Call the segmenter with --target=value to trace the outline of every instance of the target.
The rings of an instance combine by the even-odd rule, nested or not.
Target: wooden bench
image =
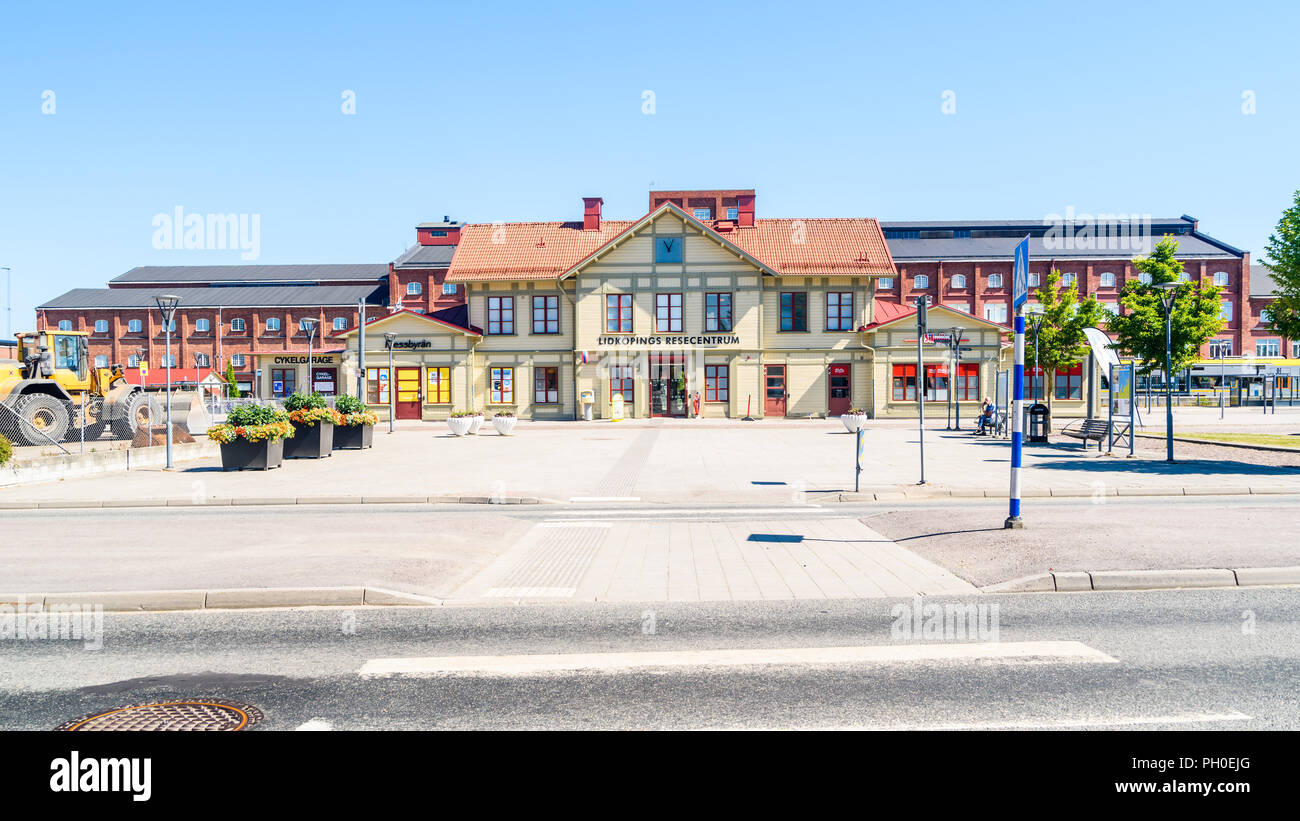
[[[1108,420],[1098,419],[1085,419],[1080,422],[1072,422],[1060,431],[1062,435],[1082,440],[1083,446],[1086,452],[1090,440],[1098,442],[1100,451],[1100,443],[1106,440],[1109,434],[1110,426]],[[1070,425],[1079,424],[1078,428],[1071,430]]]

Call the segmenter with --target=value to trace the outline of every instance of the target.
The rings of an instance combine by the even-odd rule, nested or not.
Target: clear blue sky
[[[73,287],[96,287],[136,265],[239,263],[239,251],[154,250],[152,218],[180,206],[187,212],[260,214],[262,262],[388,262],[413,241],[415,223],[444,216],[473,221],[579,219],[583,194],[604,196],[606,216],[629,219],[644,212],[648,188],[754,187],[759,216],[872,216],[884,219],[1040,218],[1073,206],[1079,211],[1195,215],[1206,232],[1263,257],[1263,244],[1300,181],[1300,67],[1295,40],[1300,18],[1296,3],[846,3],[346,3],[176,3],[8,4],[0,15],[0,266],[13,266],[13,328],[32,328],[34,306]],[[356,93],[356,115],[341,114],[343,90]],[[1242,114],[1242,93],[1255,92],[1256,114]],[[941,113],[945,90],[956,93],[956,114]],[[43,91],[55,91],[55,114],[42,114]],[[655,114],[642,114],[644,90],[655,92]]]

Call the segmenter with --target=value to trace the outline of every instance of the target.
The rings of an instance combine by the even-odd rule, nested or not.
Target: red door
[[[837,363],[829,366],[828,407],[828,415],[837,416],[845,413],[851,409],[852,403],[851,366],[846,363]]]
[[[764,416],[785,416],[787,411],[787,402],[786,367],[782,365],[765,365],[765,376]]]
[[[396,419],[421,419],[420,382],[421,369],[417,367],[396,367],[396,378],[395,415]]]

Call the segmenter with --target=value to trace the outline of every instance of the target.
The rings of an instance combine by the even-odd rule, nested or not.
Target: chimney
[[[599,197],[583,197],[584,211],[583,229],[597,231],[601,230],[601,218],[603,198]]]
[[[737,196],[738,226],[744,228],[749,228],[754,227],[755,211],[755,194],[741,194]]]

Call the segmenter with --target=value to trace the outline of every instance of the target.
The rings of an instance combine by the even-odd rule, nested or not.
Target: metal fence
[[[83,401],[61,399],[43,394],[31,395],[0,401],[0,432],[15,448],[15,461],[51,455],[77,455],[101,450],[150,445],[155,434],[165,434],[167,406],[171,407],[173,423],[196,437],[204,435],[212,422],[212,417],[195,392],[178,390],[171,393],[149,391],[134,397],[129,402],[106,408],[100,397],[86,397]]]

